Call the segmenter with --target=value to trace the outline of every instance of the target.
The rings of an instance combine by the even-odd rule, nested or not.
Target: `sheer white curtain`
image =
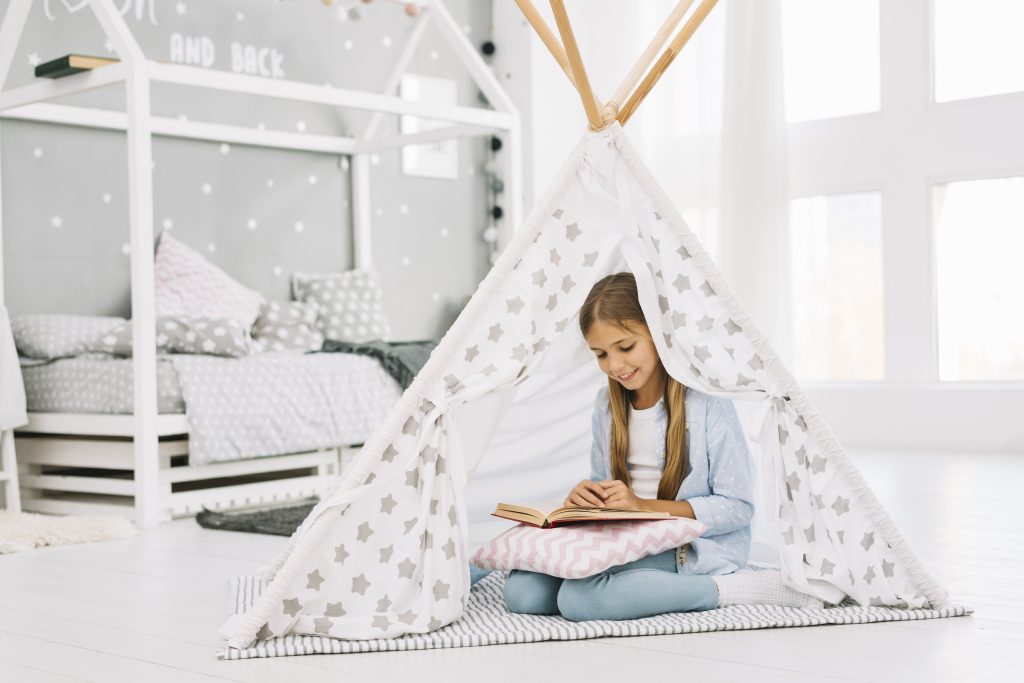
[[[721,0],[627,125],[626,132],[680,211],[711,253],[778,352],[789,358],[791,331],[789,310],[788,205],[781,24],[781,0]],[[551,180],[587,125],[580,99],[513,4],[501,1],[494,4],[496,36],[505,61],[497,71],[522,76],[508,81],[523,114],[526,131],[526,164],[530,206]],[[599,98],[609,98],[675,5],[677,0],[646,0],[629,4],[621,0],[580,0],[567,5],[590,81]],[[548,3],[543,0],[534,3],[554,28]]]
[[[784,358],[789,356],[791,333],[789,273],[787,161],[783,82],[781,0],[723,0],[711,13],[626,129],[681,212],[716,260],[767,337]],[[644,17],[628,26],[639,33],[629,39],[632,44],[644,44],[674,4],[673,0],[640,3]]]

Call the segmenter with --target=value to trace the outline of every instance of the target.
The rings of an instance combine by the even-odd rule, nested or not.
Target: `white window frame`
[[[938,373],[937,270],[932,209],[933,185],[949,182],[1024,175],[1024,135],[1020,135],[1020,121],[1024,120],[1024,92],[939,103],[934,102],[933,0],[880,0],[881,112],[788,124],[791,197],[877,191],[882,194],[882,236],[884,293],[885,379],[881,382],[805,382],[805,388],[845,444],[850,447],[931,449],[999,452],[1024,451],[1024,429],[1019,418],[1019,406],[1024,405],[1024,382],[940,382]]]

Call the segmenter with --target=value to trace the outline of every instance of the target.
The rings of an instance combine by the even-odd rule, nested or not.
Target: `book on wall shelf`
[[[541,528],[551,528],[566,524],[581,522],[659,520],[672,518],[669,513],[629,509],[589,507],[562,507],[555,504],[533,503],[526,505],[518,505],[506,503],[499,503],[492,515],[498,517],[527,524]]]
[[[35,77],[59,78],[78,73],[91,70],[119,62],[119,59],[73,54],[68,54],[56,59],[35,66]]]

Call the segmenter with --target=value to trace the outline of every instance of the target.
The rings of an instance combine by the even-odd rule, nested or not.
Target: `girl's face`
[[[606,374],[622,384],[626,388],[633,391],[640,389],[651,379],[656,379],[664,372],[648,328],[645,324],[637,324],[626,329],[595,319],[586,337],[587,343],[595,354],[600,368]]]

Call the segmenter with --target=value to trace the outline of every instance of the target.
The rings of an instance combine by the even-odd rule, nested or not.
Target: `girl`
[[[634,619],[670,612],[700,611],[736,603],[768,603],[799,607],[823,606],[820,601],[783,586],[779,572],[735,572],[746,565],[751,535],[752,501],[752,468],[745,439],[731,402],[696,392],[671,378],[662,365],[639,303],[635,278],[631,273],[615,273],[595,283],[579,313],[580,330],[609,380],[597,397],[593,418],[593,440],[590,478],[579,483],[566,497],[564,505],[627,508],[659,511],[700,520],[708,526],[708,532],[687,546],[643,558],[583,579],[569,580],[527,571],[512,570],[503,589],[506,606],[512,613],[559,614],[573,621],[596,619]]]

